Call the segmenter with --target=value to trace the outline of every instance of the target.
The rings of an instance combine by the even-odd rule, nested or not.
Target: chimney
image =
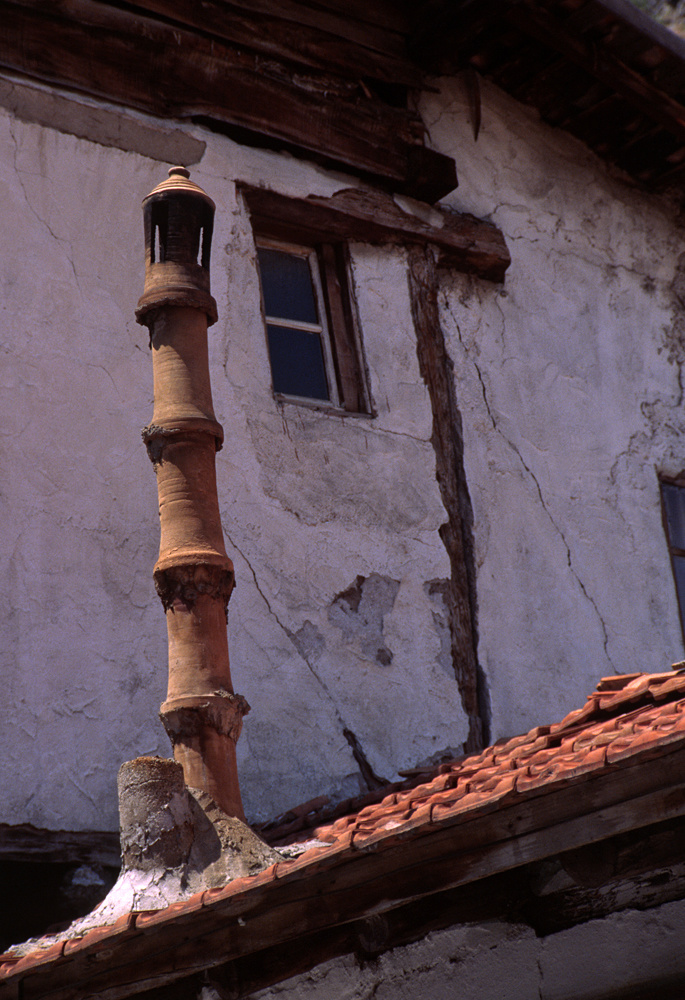
[[[232,690],[227,637],[227,606],[234,584],[234,571],[224,545],[216,485],[215,454],[223,445],[223,431],[214,414],[209,373],[207,328],[217,320],[216,303],[210,293],[209,263],[215,205],[208,195],[190,179],[187,168],[171,167],[169,177],[143,200],[146,258],[144,291],[136,311],[137,322],[149,327],[154,379],[154,413],[142,435],[156,472],[161,526],[160,553],[154,569],[155,585],[166,614],[169,648],[169,689],[160,714],[172,744],[175,759],[182,767],[186,786],[207,792],[226,814],[244,820],[236,763],[236,745],[249,704]]]
[[[146,266],[144,293],[135,312],[139,322],[149,328],[154,377],[154,418],[143,434],[157,477],[161,525],[160,555],[154,569],[155,584],[166,614],[169,644],[169,680],[167,696],[160,713],[172,743],[175,760],[144,756],[122,764],[118,777],[122,870],[115,886],[91,913],[73,922],[67,929],[41,939],[44,947],[110,924],[132,912],[161,909],[197,893],[255,873],[283,859],[283,854],[269,847],[245,824],[234,751],[248,703],[232,691],[225,612],[234,583],[233,566],[225,551],[216,487],[215,452],[221,448],[224,432],[214,416],[209,375],[207,327],[217,320],[216,304],[210,293],[209,266],[214,204],[181,167],[173,167],[165,180],[144,199]],[[16,954],[26,954],[35,947],[35,940],[14,947]]]

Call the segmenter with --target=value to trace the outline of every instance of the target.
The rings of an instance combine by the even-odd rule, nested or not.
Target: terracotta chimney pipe
[[[206,791],[228,815],[244,819],[237,772],[235,746],[242,727],[242,716],[250,709],[243,697],[233,693],[230,674],[226,620],[227,605],[234,585],[233,566],[225,551],[216,487],[215,452],[222,447],[223,431],[214,415],[209,373],[207,327],[217,320],[216,304],[210,293],[209,260],[215,203],[190,178],[184,167],[172,167],[168,179],[156,187],[143,201],[146,251],[145,287],[136,311],[136,320],[150,329],[154,379],[154,414],[143,434],[157,477],[161,526],[160,554],[154,570],[155,585],[166,613],[169,644],[169,686],[160,714],[172,743],[175,759],[182,765],[186,785]]]

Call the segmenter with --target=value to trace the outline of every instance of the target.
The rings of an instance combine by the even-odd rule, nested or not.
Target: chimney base
[[[156,757],[141,757],[122,765],[118,777],[122,870],[116,883],[105,899],[88,915],[75,921],[65,931],[39,939],[33,939],[13,947],[12,952],[19,955],[61,940],[78,938],[94,928],[113,924],[122,915],[138,911],[162,909],[206,889],[221,887],[235,879],[255,874],[283,859],[283,855],[268,846],[242,820],[225,814],[206,791],[186,787],[182,767],[175,760]]]
[[[155,757],[141,757],[122,765],[118,777],[122,869],[119,879],[107,897],[85,920],[96,921],[95,925],[112,922],[124,913],[163,908],[203,890],[223,886],[234,879],[255,874],[283,858],[265,843],[242,820],[226,815],[206,791],[186,787],[182,766],[174,760]]]

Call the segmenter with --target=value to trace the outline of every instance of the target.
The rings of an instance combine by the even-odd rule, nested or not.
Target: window
[[[662,481],[660,485],[664,523],[668,542],[680,611],[681,621],[685,635],[685,485],[678,483],[671,483]]]
[[[368,400],[361,362],[360,346],[350,300],[345,244],[300,245],[258,236],[257,250],[264,314],[274,393],[280,398],[320,403],[351,412],[368,412]]]

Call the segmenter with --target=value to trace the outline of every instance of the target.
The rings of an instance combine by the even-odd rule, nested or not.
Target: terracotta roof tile
[[[254,883],[252,877],[248,876],[238,878],[234,879],[225,886],[206,890],[201,895],[201,903],[202,907],[207,907],[230,897],[236,896],[245,891],[249,890]]]
[[[82,950],[96,944],[101,938],[111,938],[112,934],[112,927],[108,925],[93,929],[81,935],[68,940],[65,945],[65,954],[70,954],[76,951]]]
[[[59,941],[47,947],[29,953],[18,961],[11,971],[18,974],[29,969],[50,963],[53,963],[62,958],[65,948],[65,941]]]
[[[135,924],[137,930],[146,930],[160,923],[196,912],[202,905],[203,892],[199,892],[184,900],[172,903],[162,910],[154,911],[140,911],[135,914]]]

